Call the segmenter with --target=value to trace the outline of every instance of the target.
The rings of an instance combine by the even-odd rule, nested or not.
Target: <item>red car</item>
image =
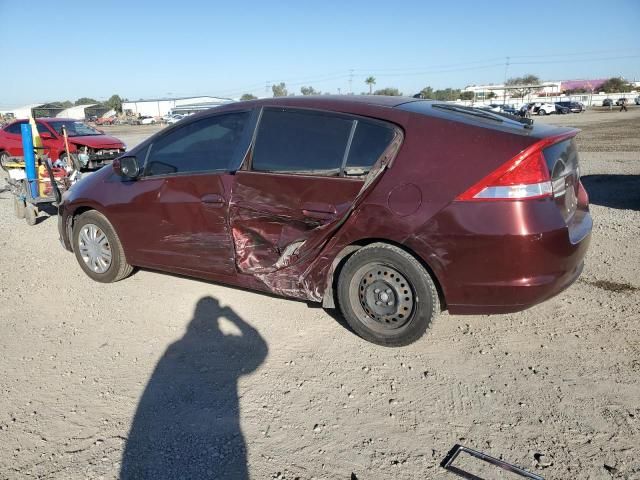
[[[339,97],[263,99],[226,105],[192,116],[159,132],[107,167],[73,186],[65,195],[59,210],[59,231],[63,245],[74,253],[82,269],[97,282],[114,282],[131,274],[133,266],[178,273],[338,307],[352,328],[365,339],[384,345],[404,345],[417,340],[442,308],[454,314],[488,314],[520,311],[552,297],[571,285],[581,273],[592,227],[587,195],[579,179],[575,129],[530,125],[489,112],[445,103],[398,97]]]
[[[66,155],[64,141],[62,134],[62,125],[66,126],[69,142],[69,148],[71,155],[75,154],[83,167],[87,169],[96,169],[111,161],[126,150],[125,144],[117,138],[109,136],[77,120],[61,118],[39,118],[35,120],[46,152],[52,160],[65,160]],[[9,156],[23,156],[21,132],[21,125],[27,123],[29,120],[17,120],[7,125],[0,130],[0,164],[4,165]]]

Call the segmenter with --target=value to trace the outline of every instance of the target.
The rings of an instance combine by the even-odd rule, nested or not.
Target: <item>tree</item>
[[[242,101],[254,100],[259,98],[249,93],[244,93],[240,98],[241,102]]]
[[[505,83],[506,86],[521,87],[519,88],[515,88],[511,90],[511,97],[517,97],[522,98],[530,93],[536,89],[532,86],[539,85],[541,81],[536,75],[529,74],[522,77],[515,77],[508,79]]]
[[[632,90],[632,85],[621,77],[614,77],[609,79],[596,89],[601,92],[612,93],[617,93],[628,92]]]
[[[464,91],[460,93],[460,99],[463,100],[473,100],[474,98],[474,92],[472,91]]]
[[[302,95],[306,96],[311,95],[321,95],[321,93],[320,91],[316,91],[312,86],[305,87],[307,86],[303,86],[300,90],[302,94]]]
[[[490,91],[486,96],[485,98],[487,99],[491,99],[496,98],[497,95],[496,94],[494,91]]]
[[[445,101],[452,101],[460,98],[461,91],[459,89],[445,88],[447,89],[442,89],[434,91],[432,98],[436,100]]]
[[[75,105],[96,104],[101,103],[96,100],[92,98],[87,97],[83,97],[81,98],[80,98],[75,101]]]
[[[114,94],[105,102],[105,106],[109,107],[109,108],[114,110],[118,114],[122,113],[122,106],[123,100],[119,95],[115,94]]]
[[[365,79],[365,83],[369,86],[369,94],[372,94],[372,89],[375,84],[376,84],[376,80],[375,77],[371,76],[370,76]]]
[[[434,97],[434,92],[432,87],[428,86],[424,87],[419,93],[422,99],[433,99]]]
[[[284,82],[280,82],[280,83],[276,85],[272,85],[273,98],[274,97],[283,97],[288,95],[288,92],[286,86]]]
[[[388,87],[383,89],[377,90],[373,92],[373,95],[378,95],[397,96],[402,96],[402,93],[396,88],[390,87]]]

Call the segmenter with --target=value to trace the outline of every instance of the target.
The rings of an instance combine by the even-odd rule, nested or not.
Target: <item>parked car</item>
[[[176,123],[181,120],[185,116],[177,114],[176,115],[172,115],[166,122],[168,124],[172,124]]]
[[[622,97],[617,100],[616,100],[615,104],[618,106],[621,106],[625,101],[628,105],[628,99],[624,98],[626,97]]]
[[[60,204],[58,222],[61,240],[86,274],[98,282],[113,282],[127,277],[135,266],[182,274],[318,303],[328,308],[338,306],[349,325],[366,340],[385,345],[405,345],[419,338],[442,308],[459,315],[518,312],[558,294],[576,280],[582,269],[592,226],[587,195],[579,179],[575,129],[534,125],[473,108],[448,103],[400,97],[340,96],[273,98],[230,104],[193,115],[149,138],[105,168],[72,186]]]
[[[551,103],[543,102],[545,103],[539,102],[528,103],[530,110],[531,114],[541,115],[542,116],[554,113],[556,112],[556,108],[555,104]]]
[[[95,120],[95,124],[98,125],[112,125],[116,123],[117,117],[115,116],[111,116],[109,117],[100,117]]]
[[[609,107],[613,106],[613,100],[609,98],[607,98],[603,100],[602,105],[604,107]]]
[[[567,114],[571,113],[569,107],[558,104],[558,102],[557,102],[554,104],[555,108],[555,113],[560,114]]]
[[[138,118],[141,125],[151,125],[157,123],[156,119],[153,117],[146,116],[142,116]]]
[[[640,105],[640,96],[637,97],[636,96],[634,100],[636,105]]]
[[[569,101],[559,101],[561,102],[556,102],[556,105],[568,109],[570,112],[575,113],[580,113],[584,111],[584,105],[579,102]]]
[[[500,112],[504,113],[515,114],[517,113],[516,109],[511,105],[503,104],[490,104],[488,105],[479,107],[479,108],[483,108],[491,111],[500,113]]]
[[[67,130],[70,154],[79,160],[82,167],[88,169],[94,169],[99,168],[110,162],[126,150],[125,144],[117,138],[109,136],[78,120],[59,118],[40,118],[36,119],[37,128],[47,153],[52,160],[59,160],[67,162],[64,140],[61,127],[65,126]],[[4,165],[10,156],[23,156],[21,125],[29,122],[24,119],[12,122],[0,130],[0,164]]]

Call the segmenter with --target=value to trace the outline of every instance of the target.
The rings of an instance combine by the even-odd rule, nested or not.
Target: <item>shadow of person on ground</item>
[[[120,479],[244,479],[249,478],[246,457],[246,448],[240,425],[237,385],[239,377],[255,370],[267,356],[268,348],[265,341],[257,331],[245,322],[230,307],[221,307],[218,301],[211,297],[203,297],[198,302],[192,319],[184,336],[168,348],[158,363],[140,400],[124,450],[120,475]]]
[[[581,177],[581,181],[588,193],[590,203],[616,209],[621,209],[640,210],[640,175],[606,174],[599,175],[586,175]]]

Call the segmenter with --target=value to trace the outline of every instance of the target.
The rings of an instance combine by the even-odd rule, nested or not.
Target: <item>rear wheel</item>
[[[118,281],[130,275],[132,268],[126,261],[124,251],[115,230],[105,216],[96,211],[90,211],[83,214],[78,218],[73,227],[73,249],[77,260],[84,272],[90,277],[98,282],[109,283]]]
[[[338,280],[338,302],[343,315],[348,323],[355,332],[368,341],[385,346],[401,346],[410,344],[422,336],[439,310],[439,301],[436,287],[428,271],[411,255],[398,247],[383,243],[376,243],[357,250],[347,261],[341,271]]]
[[[544,109],[540,109],[539,111],[538,109],[538,115],[542,116],[546,115],[546,111]]]

